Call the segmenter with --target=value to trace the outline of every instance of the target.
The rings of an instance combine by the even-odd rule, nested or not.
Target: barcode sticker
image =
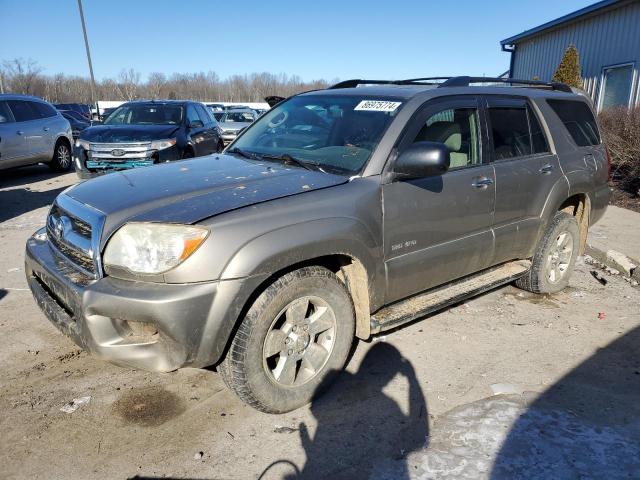
[[[370,111],[389,112],[393,112],[400,106],[402,102],[385,101],[377,100],[363,100],[353,109],[356,111]]]

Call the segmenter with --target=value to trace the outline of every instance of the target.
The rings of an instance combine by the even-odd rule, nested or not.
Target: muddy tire
[[[354,338],[355,318],[353,303],[345,285],[330,271],[321,267],[305,267],[282,276],[268,287],[255,301],[240,324],[226,356],[218,369],[228,387],[232,390],[247,404],[265,413],[284,413],[305,405],[321,392],[343,367],[348,355]]]
[[[66,140],[60,139],[56,143],[51,161],[49,162],[49,166],[53,171],[60,172],[64,172],[69,171],[72,164],[72,157],[71,150],[70,146]]]
[[[531,268],[527,274],[516,281],[516,286],[525,290],[535,293],[555,293],[565,288],[569,281],[578,254],[580,234],[576,218],[564,212],[557,212],[539,243],[533,258]]]

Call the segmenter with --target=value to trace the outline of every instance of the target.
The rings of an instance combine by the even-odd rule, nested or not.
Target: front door
[[[495,196],[495,177],[493,167],[486,158],[485,124],[476,96],[466,96],[453,99],[440,99],[428,102],[412,119],[398,147],[399,154],[414,141],[431,141],[445,143],[450,151],[450,170],[442,175],[404,181],[394,180],[383,185],[384,227],[384,245],[388,287],[387,302],[391,302],[483,269],[489,266],[493,253],[493,235],[491,231]]]
[[[25,135],[18,135],[18,129],[14,121],[12,113],[9,109],[6,101],[0,101],[0,169],[7,168],[14,166],[20,165],[25,159],[29,157]]]

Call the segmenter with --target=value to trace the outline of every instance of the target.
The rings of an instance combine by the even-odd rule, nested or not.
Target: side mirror
[[[204,123],[200,120],[189,121],[189,128],[193,128],[191,129],[198,128],[202,128],[204,127]]]
[[[445,144],[436,142],[423,141],[414,143],[401,153],[395,162],[394,168],[394,172],[399,179],[408,179],[419,178],[443,174],[448,170],[450,163],[450,152],[448,148]]]

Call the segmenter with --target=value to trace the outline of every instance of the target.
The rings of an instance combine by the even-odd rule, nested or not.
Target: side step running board
[[[532,261],[526,260],[517,260],[500,265],[454,282],[400,301],[383,308],[371,316],[371,333],[373,334],[399,326],[456,303],[517,279],[529,270]]]

